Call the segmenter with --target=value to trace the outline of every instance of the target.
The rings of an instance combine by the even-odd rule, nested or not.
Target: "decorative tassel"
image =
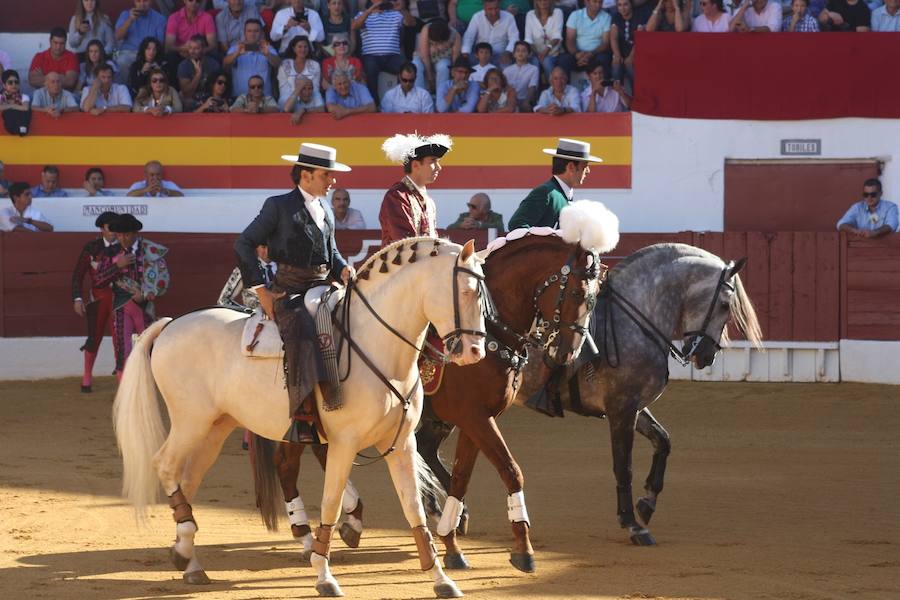
[[[367,280],[369,279],[371,267],[370,267],[363,270],[357,274],[357,278],[360,279]]]
[[[414,263],[417,261],[417,257],[415,251],[413,251],[410,258],[409,257],[408,263]]]
[[[386,261],[384,261],[381,266],[379,270],[380,273],[387,273],[389,270]]]
[[[433,248],[431,252],[430,251],[430,256],[435,257],[433,256],[438,256],[439,241],[436,238],[433,243]]]
[[[392,261],[392,264],[398,265],[402,265],[402,247],[400,247],[395,257]]]

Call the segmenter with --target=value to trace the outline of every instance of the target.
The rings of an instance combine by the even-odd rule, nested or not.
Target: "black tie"
[[[265,268],[267,284],[271,284],[275,279],[275,275],[273,271],[271,263],[267,263]]]

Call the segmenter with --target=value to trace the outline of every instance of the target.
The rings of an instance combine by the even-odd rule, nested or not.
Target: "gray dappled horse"
[[[761,335],[755,312],[738,274],[747,259],[727,263],[707,251],[684,244],[656,244],[642,249],[626,258],[609,272],[591,322],[592,335],[600,353],[590,361],[569,366],[558,393],[563,409],[586,416],[607,417],[610,425],[614,472],[617,481],[618,519],[635,545],[653,545],[655,540],[646,528],[655,510],[658,495],[662,491],[666,460],[670,450],[669,435],[647,408],[662,394],[668,381],[668,358],[670,353],[700,369],[711,365],[723,341],[727,340],[726,324],[730,318],[751,342],[758,345]],[[654,448],[652,464],[645,488],[647,494],[638,500],[636,507],[643,525],[638,523],[632,507],[632,449],[635,430],[650,440]],[[424,422],[418,434],[420,449],[431,452],[423,457],[432,468],[441,467],[436,452],[442,437],[448,436],[451,428]],[[520,403],[535,393],[540,360],[530,360],[524,370],[524,380],[517,399]],[[673,339],[685,339],[681,351],[670,344]]]

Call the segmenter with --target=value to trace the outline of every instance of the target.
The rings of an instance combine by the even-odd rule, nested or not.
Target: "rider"
[[[451,148],[453,142],[449,136],[442,134],[435,134],[426,138],[415,134],[397,134],[382,143],[382,148],[390,162],[402,164],[405,176],[386,191],[380,210],[379,217],[382,233],[382,247],[404,238],[426,236],[437,238],[435,201],[428,195],[427,186],[435,181],[442,168],[439,161]]]
[[[271,197],[266,200],[259,214],[237,239],[234,245],[244,284],[257,293],[260,305],[268,318],[274,319],[284,343],[287,383],[290,402],[290,414],[295,419],[283,439],[297,443],[312,443],[316,441],[312,426],[314,407],[313,390],[317,382],[327,394],[329,387],[318,345],[314,323],[301,298],[291,298],[325,282],[329,275],[346,283],[355,276],[355,270],[341,255],[335,243],[333,214],[327,202],[322,201],[335,183],[334,172],[350,172],[350,167],[336,161],[337,151],[332,147],[302,142],[298,155],[282,155],[282,159],[294,164],[290,175],[296,187],[286,194]],[[271,290],[266,287],[264,273],[256,254],[256,248],[263,244],[268,246],[270,259],[277,264],[278,270]]]
[[[259,300],[255,291],[244,286],[240,267],[235,267],[222,290],[217,301],[217,305],[243,310],[244,308],[253,310],[259,307]],[[256,247],[256,253],[261,267],[263,271],[265,287],[271,288],[277,269],[277,264],[269,260],[267,246],[263,244]]]
[[[536,227],[550,227],[557,228],[561,209],[574,199],[574,188],[582,183],[590,171],[589,163],[602,163],[602,159],[591,155],[590,143],[572,139],[559,138],[557,149],[543,149],[544,153],[553,156],[552,165],[552,178],[534,189],[527,195],[509,221],[509,230]]]
[[[89,394],[92,390],[92,372],[98,350],[108,323],[112,315],[113,293],[109,282],[99,284],[97,278],[97,271],[101,258],[107,254],[119,250],[116,234],[109,229],[109,224],[118,216],[116,212],[106,211],[97,217],[94,225],[100,229],[100,236],[86,243],[79,256],[73,272],[72,283],[72,291],[73,307],[76,314],[87,319],[88,336],[81,349],[84,355],[84,369],[80,392]],[[91,284],[90,300],[86,305],[82,296],[83,281],[86,274],[90,274]]]

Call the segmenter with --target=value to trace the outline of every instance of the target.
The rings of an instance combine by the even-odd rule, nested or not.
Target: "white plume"
[[[426,140],[417,134],[397,134],[385,140],[382,145],[382,149],[389,161],[403,165],[414,153],[416,148],[426,143]]]
[[[448,149],[452,149],[453,142],[451,137],[446,134],[437,133],[430,136],[426,138],[427,143],[436,144],[447,147]]]
[[[572,202],[561,210],[559,218],[559,223],[562,236],[567,243],[580,243],[582,248],[600,253],[610,252],[619,242],[619,221],[616,215],[609,211],[601,202],[584,199]]]

